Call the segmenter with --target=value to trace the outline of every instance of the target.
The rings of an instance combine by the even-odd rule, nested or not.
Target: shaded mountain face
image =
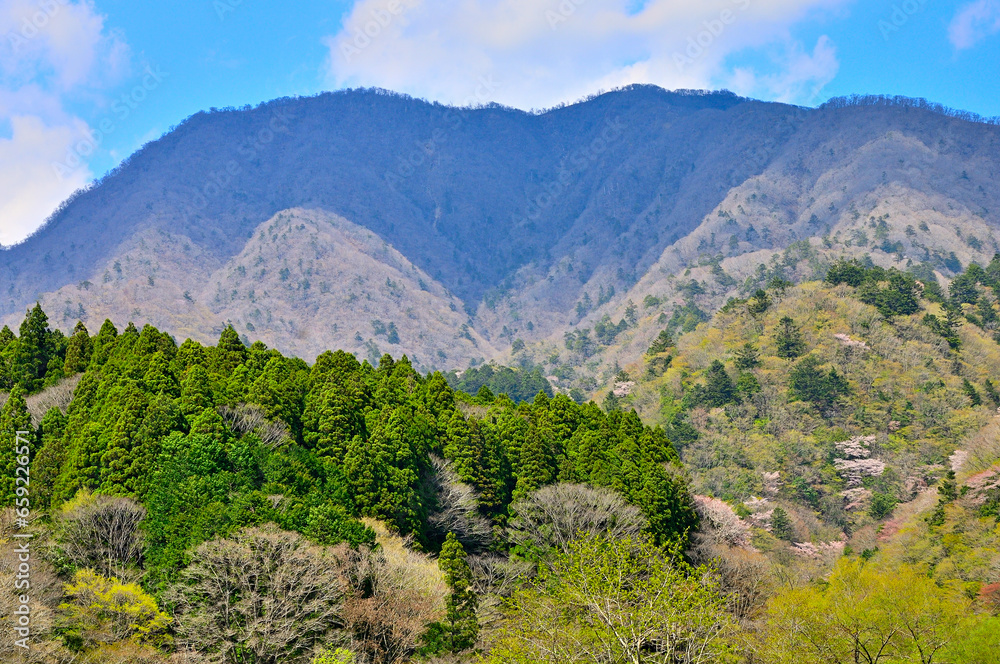
[[[519,335],[530,341],[561,334],[578,318],[573,309],[584,292],[615,288],[605,307],[618,306],[653,274],[673,274],[707,255],[750,255],[867,222],[870,213],[890,202],[916,229],[927,215],[935,232],[923,237],[899,234],[902,245],[872,237],[868,250],[945,264],[954,250],[961,261],[991,257],[1000,207],[996,184],[1000,166],[1000,128],[903,105],[861,105],[813,110],[742,99],[729,94],[682,94],[639,85],[537,115],[505,108],[455,109],[378,91],[352,91],[271,102],[257,108],[200,113],[137,153],[110,176],[70,200],[32,239],[0,253],[0,315],[15,321],[36,298],[56,304],[62,315],[52,322],[64,328],[80,317],[93,327],[99,310],[156,322],[177,335],[208,339],[227,321],[286,350],[318,351],[336,342],[363,353],[384,332],[372,321],[395,322],[402,338],[434,338],[424,351],[426,366],[457,366],[460,360],[495,357]],[[381,286],[404,261],[417,291],[437,294],[433,310],[470,326],[459,337],[476,345],[451,355],[443,348],[453,340],[412,315],[413,301],[384,305],[363,330],[352,302],[331,299],[347,289],[329,264],[323,268],[329,291],[283,292],[289,314],[257,321],[247,294],[260,290],[268,276],[301,269],[308,233],[256,255],[266,269],[243,264],[268,223],[298,214],[325,225],[332,218],[376,235],[393,257]],[[313,320],[297,318],[305,304],[333,319],[345,314],[350,335],[301,330]],[[126,308],[114,303],[126,282],[138,289]],[[319,244],[344,242],[338,231],[322,232]],[[352,269],[383,258],[365,252]],[[170,251],[149,248],[162,240]],[[218,296],[225,280],[228,297]]]

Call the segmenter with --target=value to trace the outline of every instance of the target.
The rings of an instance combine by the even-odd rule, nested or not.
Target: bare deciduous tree
[[[534,575],[534,566],[522,560],[512,559],[494,554],[468,556],[468,561],[473,573],[472,589],[478,598],[477,618],[482,629],[487,631],[502,618],[502,606],[504,599],[509,597]]]
[[[64,505],[59,516],[60,546],[67,559],[77,567],[93,569],[104,576],[125,579],[135,579],[143,559],[143,544],[139,527],[146,514],[146,509],[130,498],[101,496],[95,497],[86,492],[81,492],[74,500]]]
[[[241,435],[249,433],[255,433],[265,445],[273,449],[279,447],[291,438],[291,433],[286,423],[269,420],[263,409],[256,405],[243,403],[234,407],[226,406],[219,407],[218,411],[221,417],[233,431]]]
[[[336,639],[343,624],[342,613],[344,594],[343,580],[334,551],[313,545],[299,535],[270,526],[244,530],[231,539],[216,539],[198,546],[192,557],[194,562],[181,573],[181,581],[170,588],[166,599],[175,604],[179,649],[202,653],[203,661],[221,663],[253,661],[258,664],[292,664],[308,662],[317,649]]]
[[[76,388],[82,378],[82,374],[78,374],[61,381],[37,394],[31,395],[26,398],[26,404],[32,419],[32,424],[37,427],[46,413],[53,407],[57,408],[65,414],[73,399]]]
[[[544,487],[512,506],[514,517],[511,521],[508,536],[513,544],[546,549],[554,547],[566,554],[570,543],[581,534],[601,534],[611,539],[619,539],[636,535],[646,526],[646,521],[638,508],[630,504],[619,494],[609,489],[600,489],[578,484],[563,483]]]
[[[428,523],[432,529],[442,540],[449,532],[454,533],[467,551],[477,551],[488,545],[492,537],[492,530],[489,521],[478,512],[478,497],[474,489],[461,481],[448,462],[432,454],[430,484],[436,499],[436,509],[428,516]]]
[[[775,590],[775,582],[772,564],[765,555],[750,547],[732,547],[719,543],[704,543],[693,551],[693,558],[697,562],[711,565],[718,573],[720,580],[720,589],[726,597],[730,610],[734,617],[742,621],[753,619]]]

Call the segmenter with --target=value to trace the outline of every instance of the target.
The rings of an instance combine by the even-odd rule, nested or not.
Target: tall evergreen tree
[[[51,504],[52,494],[57,478],[67,458],[65,435],[68,419],[58,408],[52,407],[44,416],[40,425],[38,435],[38,450],[31,467],[32,493],[36,507],[47,508]]]
[[[199,364],[195,364],[189,367],[181,380],[179,406],[185,417],[192,418],[198,416],[205,410],[214,407],[214,395],[209,375],[205,367]]]
[[[16,337],[9,327],[5,325],[0,332],[0,389],[5,390],[9,390],[13,385],[12,367],[14,351],[16,347]]]
[[[54,353],[50,331],[48,327],[48,317],[37,303],[27,314],[20,328],[18,340],[13,354],[11,371],[14,382],[20,384],[24,390],[30,393],[41,387],[45,377],[46,370]]]
[[[226,326],[220,336],[218,344],[212,351],[212,369],[215,374],[224,377],[228,377],[236,367],[245,362],[248,356],[247,348],[240,339],[238,334],[232,326]]]
[[[108,360],[114,348],[115,343],[119,335],[118,330],[110,320],[105,320],[99,332],[92,340],[91,361],[98,367],[103,366]]]
[[[31,457],[34,453],[34,430],[31,424],[31,418],[27,408],[24,390],[17,384],[12,390],[7,401],[0,412],[0,506],[4,507],[13,506],[16,496],[17,479],[16,469],[22,456]],[[20,454],[21,451],[28,451],[27,455]],[[27,450],[19,449],[24,447],[27,442]]]
[[[421,654],[430,655],[450,652],[455,653],[470,649],[475,645],[479,630],[476,613],[478,600],[472,589],[472,571],[467,561],[467,555],[454,533],[449,533],[439,556],[439,566],[442,571],[450,591],[446,601],[446,615],[444,620],[430,625],[424,639],[425,645]]]
[[[64,375],[69,376],[85,371],[90,362],[92,351],[92,343],[87,329],[82,321],[77,323],[68,344],[63,369]]]
[[[780,357],[786,359],[794,359],[802,355],[805,351],[806,346],[801,331],[790,317],[786,316],[779,321],[779,327],[775,338],[776,350],[776,354]]]
[[[513,499],[517,500],[528,495],[539,488],[551,482],[554,478],[553,460],[548,442],[539,427],[533,423],[529,427],[523,446],[520,451],[520,460]]]
[[[721,361],[715,359],[709,368],[706,376],[707,380],[703,395],[703,401],[710,408],[717,408],[733,402],[737,400],[736,388]]]
[[[741,371],[749,371],[754,369],[760,365],[760,356],[759,351],[755,345],[751,342],[745,342],[736,352],[734,360],[734,364],[737,369]]]

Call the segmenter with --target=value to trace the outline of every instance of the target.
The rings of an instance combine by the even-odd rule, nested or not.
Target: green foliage
[[[65,586],[65,596],[67,601],[59,606],[57,617],[57,630],[70,650],[78,653],[122,641],[130,641],[161,646],[169,643],[170,639],[166,632],[171,620],[169,615],[159,609],[154,599],[135,584],[125,583],[117,579],[103,577],[86,568],[76,572],[71,583]]]
[[[734,366],[741,371],[749,371],[757,368],[760,364],[760,354],[758,348],[751,342],[746,342],[735,352]]]
[[[34,433],[23,390],[16,385],[0,411],[0,506],[4,507],[15,506],[15,499],[27,497],[28,493],[28,480],[23,471],[19,474],[16,469],[20,467],[30,468],[28,461],[33,454]],[[22,482],[16,481],[19,476]]]
[[[963,379],[963,391],[970,401],[973,406],[978,406],[982,404],[982,400],[978,391],[972,383],[967,379]]]
[[[338,648],[334,650],[325,650],[318,655],[312,660],[311,664],[355,664],[356,660],[354,654],[349,650],[342,648]]]
[[[898,499],[893,495],[879,492],[875,492],[872,497],[869,512],[872,518],[876,520],[880,520],[890,515],[898,503]]]
[[[770,518],[770,524],[772,533],[779,539],[789,541],[793,540],[794,534],[793,525],[787,512],[782,507],[775,507]]]
[[[85,371],[90,361],[92,353],[92,343],[87,328],[79,321],[75,326],[73,334],[68,341],[63,369],[63,375],[70,376]]]
[[[503,605],[502,622],[494,633],[487,662],[497,664],[547,662],[640,662],[669,664],[680,661],[726,661],[731,651],[727,641],[732,624],[726,614],[724,602],[713,576],[706,567],[695,568],[644,540],[632,538],[614,540],[595,535],[572,542],[568,553],[558,555],[533,584],[512,594]],[[700,653],[694,660],[688,658],[689,653]]]
[[[969,634],[983,635],[982,628],[992,621],[969,611],[969,602],[954,583],[940,586],[912,566],[900,565],[888,570],[879,570],[872,563],[845,559],[838,562],[828,582],[782,591],[769,602],[754,649],[764,664],[817,664],[829,662],[865,662],[870,664],[898,662],[929,662],[945,661],[966,664],[996,662],[995,646],[978,635],[975,648],[967,648]]]
[[[647,355],[656,355],[667,351],[674,346],[674,341],[668,330],[661,330],[657,337],[653,342],[647,351]]]
[[[886,270],[876,266],[866,266],[855,259],[850,261],[841,260],[830,267],[826,279],[827,283],[834,285],[845,283],[858,289],[857,293],[858,299],[877,308],[885,316],[910,315],[920,310],[917,284],[914,276],[894,269]]]
[[[69,342],[59,330],[49,330],[47,315],[37,303],[27,314],[19,329],[19,336],[15,337],[7,326],[0,333],[0,389],[10,388],[18,384],[28,395],[56,382],[64,376],[65,358]]]
[[[794,321],[790,317],[786,316],[779,321],[779,326],[775,336],[776,353],[778,357],[785,359],[794,359],[802,355],[805,351],[806,345],[800,329],[796,326]]]
[[[467,555],[454,533],[449,533],[439,556],[439,566],[443,573],[450,592],[446,600],[446,616],[443,621],[432,623],[423,638],[425,646],[421,649],[421,654],[432,655],[449,652],[460,652],[474,646],[479,632],[479,627],[476,614],[477,606],[477,597],[472,589],[473,575],[467,560]]]
[[[846,380],[833,367],[827,372],[821,369],[821,361],[816,355],[809,355],[798,362],[791,373],[789,383],[789,394],[792,398],[812,403],[820,411],[828,410],[836,404],[840,398],[850,393],[850,388]]]
[[[715,359],[708,370],[706,376],[706,384],[698,397],[698,401],[710,408],[716,408],[737,401],[738,395],[736,387],[727,372],[723,363]]]
[[[480,389],[485,386],[495,395],[504,394],[516,403],[533,400],[540,391],[550,397],[554,394],[551,386],[539,367],[528,370],[503,367],[491,364],[468,369],[459,377],[454,371],[444,375],[452,389],[476,395]]]

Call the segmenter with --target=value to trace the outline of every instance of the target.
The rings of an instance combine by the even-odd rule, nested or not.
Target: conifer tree
[[[472,447],[471,432],[469,424],[461,413],[457,410],[452,412],[452,416],[448,422],[445,434],[445,442],[443,450],[445,458],[452,462],[453,469],[463,481],[471,483],[475,475],[474,470],[475,458],[479,452]]]
[[[515,501],[526,496],[541,487],[549,483],[554,479],[553,464],[550,449],[538,426],[532,423],[529,428],[523,446],[520,451],[520,460],[513,497]]]
[[[440,372],[434,372],[429,378],[425,386],[426,392],[426,397],[425,402],[428,410],[439,420],[449,411],[453,410],[455,406],[454,393]]]
[[[335,382],[331,379],[329,383],[316,386],[307,397],[303,421],[305,444],[321,458],[328,458],[337,462],[343,461],[348,443],[357,435],[363,440],[367,438],[365,411],[370,407],[371,399],[364,384],[357,375],[346,375],[341,378],[342,382]]]
[[[674,341],[668,329],[664,329],[659,334],[647,351],[647,355],[654,355],[665,352],[670,348],[674,346]]]
[[[91,358],[92,350],[92,343],[87,329],[82,321],[77,323],[68,344],[63,369],[64,375],[71,376],[86,370]]]
[[[192,418],[200,415],[203,411],[214,407],[214,396],[208,372],[201,364],[194,364],[187,369],[181,382],[179,404],[181,411],[185,417]]]
[[[963,379],[963,385],[962,390],[970,400],[971,404],[974,406],[978,406],[982,404],[982,400],[978,391],[972,383],[967,379]]]
[[[53,489],[52,506],[56,506],[71,499],[80,488],[97,489],[103,449],[101,435],[104,429],[99,422],[89,422],[70,439],[67,451],[67,459],[57,479]]]
[[[12,342],[16,341],[16,337],[7,325],[4,325],[2,329],[0,329],[0,353],[7,349]]]
[[[16,337],[6,324],[0,331],[0,390],[9,390],[13,385],[13,377],[11,372],[13,361],[13,354],[16,347]]]
[[[176,399],[180,394],[180,386],[167,358],[162,351],[157,351],[149,361],[149,367],[143,377],[143,383],[144,391],[150,395],[165,395]]]
[[[801,331],[790,317],[785,316],[779,322],[779,328],[775,338],[776,350],[776,354],[780,357],[786,359],[793,359],[802,355],[805,351],[806,346]]]
[[[209,365],[207,349],[198,342],[188,339],[178,347],[175,358],[176,370],[179,375],[183,375],[187,370],[196,365],[202,366],[200,367],[207,369]]]
[[[642,510],[648,521],[650,533],[658,544],[664,544],[671,541],[682,541],[698,527],[698,518],[691,495],[683,478],[679,472],[671,472],[662,464],[647,464],[644,469],[644,476],[641,494],[634,500]]]
[[[24,391],[20,385],[15,385],[0,413],[0,506],[5,507],[14,505],[16,494],[16,471],[21,457],[26,456],[31,457],[34,453],[34,430],[31,424],[31,418],[27,408]],[[20,454],[25,444],[27,443],[28,455]]]
[[[479,630],[476,613],[477,605],[477,598],[471,587],[473,578],[471,569],[467,561],[467,554],[454,533],[449,533],[439,556],[439,566],[445,576],[445,581],[451,591],[446,600],[446,616],[444,620],[430,625],[424,639],[425,645],[420,654],[429,655],[451,652],[455,653],[470,649],[475,645]]]
[[[28,313],[20,328],[19,334],[12,360],[12,381],[20,384],[26,392],[30,393],[41,387],[50,360],[53,354],[51,335],[48,325],[48,319],[40,305],[36,304]]]
[[[760,365],[760,358],[759,351],[755,345],[751,342],[745,342],[736,352],[734,363],[735,367],[741,371],[749,371],[754,369]]]
[[[113,323],[109,320],[105,320],[97,336],[92,339],[91,361],[98,367],[103,366],[108,360],[119,335],[117,330]]]
[[[779,539],[790,541],[794,536],[793,526],[790,518],[785,510],[780,507],[775,507],[770,518],[770,522],[772,533]]]
[[[127,492],[126,486],[134,460],[133,451],[136,436],[146,414],[147,398],[137,383],[128,380],[124,385],[120,386],[109,399],[110,406],[107,410],[110,427],[102,431],[99,441],[102,450],[100,457],[98,472],[99,487],[102,492],[111,495],[120,495]]]
[[[722,362],[716,359],[711,365],[707,373],[707,383],[704,389],[703,398],[705,404],[710,408],[717,408],[736,401],[737,397],[736,389]]]
[[[215,374],[225,377],[229,377],[235,368],[246,361],[248,356],[247,349],[232,326],[227,326],[221,334],[218,344],[212,351],[212,369]]]
[[[31,467],[31,477],[35,504],[39,507],[45,508],[50,505],[54,485],[67,456],[66,451],[65,432],[68,419],[58,408],[52,407],[44,416],[40,425],[38,435],[38,450]]]

